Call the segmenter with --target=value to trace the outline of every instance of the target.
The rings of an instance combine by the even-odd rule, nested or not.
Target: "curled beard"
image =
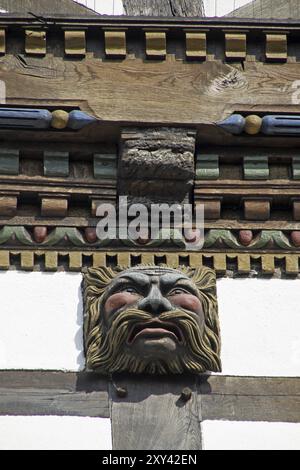
[[[135,374],[145,373],[150,374],[180,374],[184,372],[201,373],[208,370],[218,372],[222,369],[218,353],[219,345],[219,340],[216,334],[206,325],[202,334],[196,319],[186,310],[175,310],[163,313],[154,319],[173,324],[181,330],[184,340],[181,354],[176,354],[169,360],[152,360],[137,356],[125,347],[129,332],[136,323],[149,322],[154,320],[153,316],[143,311],[136,309],[127,309],[122,312],[114,319],[110,328],[106,330],[102,322],[91,331],[89,335],[87,347],[88,366],[102,373],[108,374],[116,372],[127,372]]]

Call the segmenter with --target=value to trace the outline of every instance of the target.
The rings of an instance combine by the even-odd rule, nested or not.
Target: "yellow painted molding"
[[[236,33],[225,33],[225,52],[226,58],[233,59],[245,59],[246,57],[246,44],[247,38],[246,34]]]
[[[192,59],[198,59],[196,58],[202,59],[206,57],[207,53],[207,42],[206,33],[204,32],[194,32],[188,31],[184,34],[186,34],[186,57]]]
[[[86,32],[83,30],[65,30],[64,35],[65,33],[65,54],[74,56],[75,55],[79,55],[81,56],[86,54]]]
[[[108,31],[104,31],[105,47],[105,52],[108,57],[126,57],[126,32],[124,31],[120,31],[110,30]]]
[[[0,28],[0,54],[5,54],[6,52],[6,30],[2,28]]]
[[[184,264],[193,268],[199,268],[203,266],[209,266],[216,270],[218,275],[223,276],[229,271],[233,271],[239,274],[248,274],[254,269],[258,269],[262,274],[273,275],[278,267],[287,274],[294,276],[300,274],[299,265],[300,253],[258,253],[212,252],[139,252],[119,251],[115,252],[107,251],[75,251],[7,250],[0,250],[0,269],[6,270],[11,267],[26,270],[38,269],[42,271],[55,271],[61,269],[80,272],[86,266],[121,266],[125,268],[140,264],[167,264],[174,267]]]
[[[267,33],[266,36],[266,58],[269,60],[287,60],[287,34],[271,34]]]
[[[147,31],[145,32],[146,44],[146,53],[147,57],[152,58],[165,58],[166,56],[166,32],[158,32],[160,31],[154,32]]]
[[[40,55],[45,55],[46,53],[46,31],[34,30],[25,30],[25,53],[29,54]]]

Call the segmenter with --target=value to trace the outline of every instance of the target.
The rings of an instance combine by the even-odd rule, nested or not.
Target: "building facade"
[[[39,2],[41,11],[4,13],[0,16],[0,281],[1,303],[0,366],[0,448],[146,449],[185,450],[208,449],[300,449],[300,318],[298,314],[300,237],[300,84],[299,80],[300,28],[297,20],[140,16],[101,16],[73,2],[61,2],[57,15],[43,9],[43,2]],[[125,270],[139,266],[197,270],[208,267],[216,276],[220,329],[222,372],[166,374],[99,373],[86,365],[88,344],[83,332],[85,304],[81,281],[88,270]],[[194,222],[190,238],[175,225],[154,239],[143,226],[137,238],[130,236],[99,237],[97,227],[101,203],[117,208],[120,195],[131,204],[161,204],[192,205],[195,216],[197,208],[204,208],[204,239],[201,246],[194,243],[201,232]]]

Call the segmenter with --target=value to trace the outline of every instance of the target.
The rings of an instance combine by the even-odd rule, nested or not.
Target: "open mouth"
[[[128,344],[132,344],[137,338],[160,338],[168,336],[180,343],[184,342],[183,341],[183,336],[180,329],[176,326],[172,324],[158,321],[152,321],[154,322],[149,322],[137,324],[131,329],[128,339]]]

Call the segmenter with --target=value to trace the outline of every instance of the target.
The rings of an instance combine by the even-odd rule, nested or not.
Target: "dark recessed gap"
[[[141,255],[131,255],[131,266],[136,266],[140,264],[141,264]]]
[[[106,266],[109,267],[113,267],[111,268],[117,267],[118,263],[118,259],[117,255],[106,255]]]

